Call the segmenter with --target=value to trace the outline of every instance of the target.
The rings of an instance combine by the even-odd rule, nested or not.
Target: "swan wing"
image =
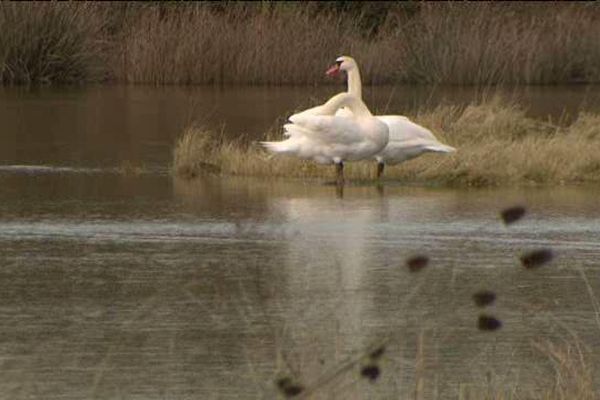
[[[354,115],[351,110],[346,107],[342,108],[341,108],[336,111],[335,116],[345,117],[349,118],[353,118],[354,116]]]
[[[400,141],[389,141],[386,147],[381,152],[376,155],[376,159],[391,164],[397,164],[417,157],[427,152],[448,153],[456,151],[455,148],[441,143],[436,140],[433,141],[428,139],[418,138],[411,139]]]
[[[319,115],[331,115],[331,113],[327,113],[324,105],[319,105],[292,115],[288,119],[290,122],[295,123],[306,120],[306,118]],[[346,112],[342,112],[342,115],[349,117],[354,117],[350,110],[346,109]],[[285,129],[284,136],[290,136],[292,132],[288,129]],[[338,112],[342,110],[343,109],[339,109]]]
[[[391,115],[386,116],[376,116],[376,118],[388,125],[390,138],[389,136],[389,141],[401,141],[419,138],[429,140],[437,141],[437,139],[429,129],[415,123],[405,116]]]
[[[352,107],[358,107],[360,112],[362,106],[363,111],[365,110],[370,114],[361,99],[352,96],[345,92],[343,92],[335,95],[329,99],[323,104],[297,113],[289,117],[289,121],[295,123],[299,120],[306,117],[318,115],[323,116],[342,116],[350,118],[354,118],[355,114],[351,111]],[[349,102],[352,103],[344,108],[344,104]]]
[[[284,127],[288,136],[296,137],[303,136],[308,138],[313,141],[325,143],[348,144],[365,141],[365,132],[361,125],[353,118],[334,116],[312,115],[305,115],[295,119],[294,124],[286,124]]]
[[[321,115],[323,112],[323,105],[319,105],[297,113],[290,116],[287,120],[293,123],[299,120],[301,120],[309,116],[316,115]],[[284,131],[283,135],[287,137],[291,136],[292,132],[286,128],[289,124],[284,125]]]
[[[323,113],[323,109],[324,109],[323,105],[319,105],[302,111],[292,115],[287,119],[291,122],[295,122],[300,119],[304,118],[308,116],[317,115],[322,115]]]

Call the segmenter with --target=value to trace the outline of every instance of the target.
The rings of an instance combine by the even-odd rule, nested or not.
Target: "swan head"
[[[336,76],[342,71],[346,71],[347,73],[352,70],[357,68],[356,61],[352,57],[346,56],[341,56],[336,59],[335,64],[330,67],[325,73],[329,76]]]

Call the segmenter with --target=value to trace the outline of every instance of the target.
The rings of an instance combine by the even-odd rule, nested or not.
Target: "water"
[[[281,124],[291,111],[306,108],[326,99],[336,92],[345,90],[344,85],[320,87],[238,87],[217,89],[209,87],[82,86],[55,88],[0,88],[0,164],[45,164],[73,166],[111,167],[124,161],[164,166],[171,161],[171,148],[176,137],[192,122],[217,130],[223,130],[226,135],[259,137],[266,131]],[[393,87],[365,87],[364,99],[372,110],[380,114],[414,114],[417,110],[432,108],[439,104],[467,104],[473,100],[475,94],[472,88],[448,87],[397,86]],[[534,87],[518,90],[504,89],[499,91],[522,102],[532,116],[567,120],[576,116],[579,109],[600,113],[600,91],[598,86],[565,86],[561,87]]]
[[[391,182],[381,189],[370,185],[349,185],[340,199],[335,188],[311,181],[210,178],[191,182],[173,179],[167,172],[172,142],[190,119],[207,115],[207,124],[256,135],[273,124],[273,120],[318,91],[304,88],[275,89],[255,88],[213,90],[200,88],[84,87],[61,89],[2,89],[0,96],[0,249],[0,399],[97,399],[276,398],[276,378],[290,375],[307,387],[331,375],[348,361],[359,361],[317,389],[315,398],[464,398],[469,391],[519,391],[526,399],[556,382],[549,342],[558,350],[580,346],[591,372],[600,364],[600,317],[596,296],[600,291],[600,213],[598,188],[580,187],[467,190],[410,187]],[[373,385],[360,377],[361,354],[374,343],[388,339],[380,379]],[[524,251],[552,247],[557,258],[538,270],[524,270],[517,259]],[[501,224],[497,212],[514,203],[527,205],[527,217],[508,228]],[[496,332],[477,331],[477,317],[482,311],[498,317],[504,325]],[[483,311],[473,304],[471,295],[484,288],[498,294],[496,304]],[[410,273],[403,262],[413,254],[428,254],[431,264],[420,273]],[[143,174],[122,173],[122,162],[144,163]],[[593,104],[582,88],[570,88],[574,103]],[[530,112],[545,113],[538,103]],[[384,107],[391,89],[377,106]]]

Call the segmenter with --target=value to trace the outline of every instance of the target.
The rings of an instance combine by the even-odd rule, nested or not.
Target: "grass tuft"
[[[576,400],[591,400],[597,398],[597,389],[594,384],[593,374],[594,368],[589,359],[589,354],[581,348],[581,344],[576,341],[561,343],[557,343],[548,341],[533,343],[533,347],[543,354],[547,356],[555,371],[555,383],[545,390],[541,398],[545,399]]]
[[[527,116],[524,109],[516,103],[495,96],[463,107],[441,106],[431,111],[418,114],[412,119],[433,130],[441,141],[457,148],[457,152],[449,155],[427,154],[398,166],[386,168],[385,179],[416,183],[429,182],[442,185],[479,187],[505,185],[549,184],[600,182],[600,140],[599,129],[595,122],[600,121],[600,116],[583,112],[570,126],[561,127],[551,122],[536,120]],[[218,134],[193,126],[186,130],[174,148],[174,173],[183,177],[193,177],[207,172],[228,175],[276,177],[333,179],[335,170],[330,166],[323,166],[289,157],[273,156],[245,138],[230,141],[223,132]],[[375,180],[375,162],[364,161],[346,164],[345,175],[349,180]],[[272,130],[259,140],[282,140],[280,134]]]
[[[105,71],[105,48],[104,31],[108,20],[108,8],[92,4],[60,3],[56,2],[40,3],[4,3],[0,4],[0,83],[30,83],[75,82],[95,80],[102,76]]]

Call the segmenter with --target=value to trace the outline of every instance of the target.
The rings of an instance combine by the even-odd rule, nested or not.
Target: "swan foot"
[[[377,167],[377,179],[381,179],[382,176],[384,171],[385,164],[382,162],[378,162]]]

